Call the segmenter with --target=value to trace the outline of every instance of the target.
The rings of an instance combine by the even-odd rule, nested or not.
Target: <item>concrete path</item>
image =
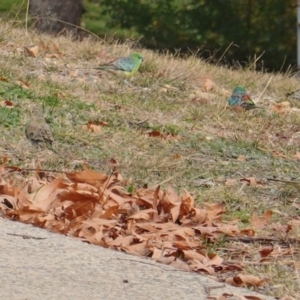
[[[265,300],[272,300],[276,298],[264,296],[244,289],[237,289],[220,283],[201,275],[177,271],[170,267],[137,257],[91,245],[61,235],[55,234],[39,228],[0,218],[0,247],[1,251],[0,260],[0,299],[9,300],[45,300],[56,299],[84,300],[103,299],[107,300],[122,299],[138,300],[165,299],[203,300],[210,296],[217,296],[223,293],[249,295],[256,295]],[[218,286],[222,287],[212,289],[208,295],[208,288]],[[21,235],[44,239],[25,238]],[[236,296],[230,299],[238,299]]]

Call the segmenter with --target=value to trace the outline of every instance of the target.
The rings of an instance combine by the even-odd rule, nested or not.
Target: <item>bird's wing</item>
[[[240,93],[234,93],[230,98],[228,102],[229,102],[229,105],[236,106],[234,105],[239,105],[241,104],[242,94]]]
[[[131,72],[134,68],[136,65],[136,61],[131,57],[121,57],[113,63],[119,70],[126,72]]]
[[[53,136],[50,128],[48,124],[46,123],[40,124],[32,123],[28,123],[25,130],[26,137],[34,143],[43,143],[41,142],[52,144],[53,142]]]
[[[135,62],[133,58],[129,57],[121,57],[117,59],[110,62],[106,64],[104,64],[94,68],[95,69],[105,70],[122,71],[127,72],[131,72],[135,65]]]

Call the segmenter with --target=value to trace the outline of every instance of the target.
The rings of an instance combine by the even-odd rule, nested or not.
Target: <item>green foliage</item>
[[[222,61],[231,65],[240,64],[256,69],[286,70],[291,65],[296,65],[296,15],[295,0],[263,0],[259,1],[253,0],[169,0],[83,0],[86,11],[82,19],[82,26],[100,36],[113,36],[118,39],[126,39],[130,37],[141,38],[141,44],[149,48],[174,50],[181,49],[183,53],[191,50],[195,52],[199,50],[202,57],[209,58],[213,62],[217,62],[230,44],[231,44]],[[18,15],[23,1],[19,0],[3,0],[0,4],[0,12],[11,12],[10,16]],[[252,62],[264,52],[257,64]]]
[[[33,97],[33,93],[29,90],[22,88],[20,85],[9,82],[4,81],[0,81],[0,96],[2,99],[9,100],[16,102],[16,103],[21,100]]]
[[[99,0],[105,13],[111,17],[107,26],[112,26],[116,28],[125,28],[137,31],[142,37],[142,43],[148,47],[173,49],[178,48],[184,49],[201,50],[206,57],[214,56],[215,61],[232,42],[233,44],[225,55],[231,62],[238,61],[246,64],[255,57],[265,52],[261,67],[280,69],[285,60],[290,64],[295,64],[296,54],[296,20],[294,0],[266,0],[262,1],[246,0],[237,1],[233,0],[224,1],[220,0],[186,0],[182,1],[176,0],[158,0],[154,1],[144,0]],[[213,56],[215,49],[221,49],[220,54]]]

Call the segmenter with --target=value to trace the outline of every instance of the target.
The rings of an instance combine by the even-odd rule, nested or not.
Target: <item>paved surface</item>
[[[238,289],[224,285],[206,277],[192,273],[176,271],[170,267],[137,257],[91,245],[28,225],[0,218],[0,247],[1,251],[0,262],[0,299],[17,300],[36,300],[61,299],[79,300],[86,299],[90,300],[97,299],[113,300],[132,299],[136,300],[167,299],[203,300],[210,296],[216,296],[226,292],[230,294],[259,295],[244,289]],[[45,239],[24,239],[22,235],[44,238]],[[275,298],[260,295],[262,300],[270,300]],[[206,288],[220,286],[221,288],[212,289],[209,295]],[[19,234],[20,236],[10,234]]]

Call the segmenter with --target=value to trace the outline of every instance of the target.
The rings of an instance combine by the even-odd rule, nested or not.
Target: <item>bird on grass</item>
[[[121,57],[106,64],[104,64],[94,68],[93,69],[103,70],[123,73],[127,78],[131,77],[136,74],[143,60],[143,58],[141,54],[137,52],[135,52],[125,57]]]
[[[263,107],[256,106],[252,99],[250,97],[246,92],[245,88],[240,86],[239,86],[234,89],[232,94],[228,101],[229,106],[234,107],[240,107],[244,109],[248,110],[256,108],[261,108]]]
[[[32,144],[33,145],[39,147],[45,147],[52,151],[58,155],[61,156],[52,146],[53,142],[54,141],[52,132],[50,126],[47,124],[45,119],[43,115],[40,111],[36,110],[32,113],[32,115],[30,120],[25,126],[25,134],[27,138]]]

